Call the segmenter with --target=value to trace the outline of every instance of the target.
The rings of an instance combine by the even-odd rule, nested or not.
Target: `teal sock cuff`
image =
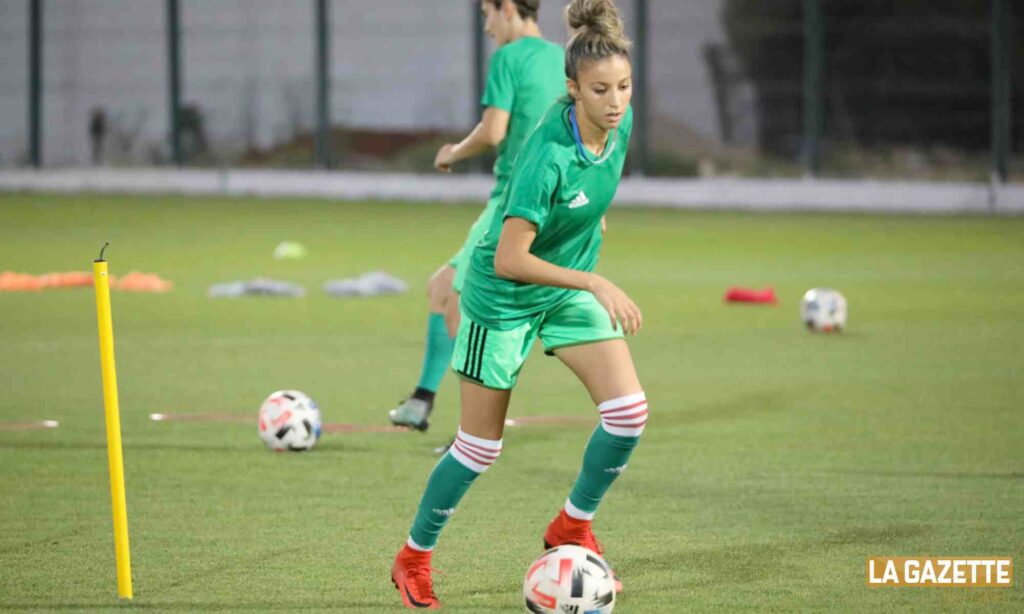
[[[462,497],[480,474],[470,469],[452,457],[450,453],[446,453],[437,464],[431,473],[409,535],[417,545],[429,549],[434,547],[442,530],[449,520]]]
[[[639,442],[640,437],[628,437],[610,434],[599,425],[592,434],[585,451],[582,467],[569,496],[569,501],[580,510],[589,513],[595,512],[611,484],[624,472],[633,450]]]
[[[437,391],[443,378],[449,367],[454,346],[454,339],[449,337],[443,314],[438,312],[431,312],[428,317],[426,345],[423,365],[418,387],[433,392]]]

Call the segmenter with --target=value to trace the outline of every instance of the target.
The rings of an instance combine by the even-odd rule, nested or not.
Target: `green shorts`
[[[551,355],[558,348],[620,338],[624,337],[620,328],[613,329],[607,312],[590,292],[579,291],[558,306],[513,329],[503,331],[487,328],[475,322],[463,311],[452,358],[452,367],[460,376],[489,388],[510,389],[515,386],[520,371],[535,341],[539,335],[546,354]]]
[[[455,291],[461,293],[470,264],[474,248],[478,242],[489,229],[501,199],[499,195],[490,198],[486,206],[472,226],[462,247],[449,261],[449,265],[456,269],[455,275],[452,286]]]

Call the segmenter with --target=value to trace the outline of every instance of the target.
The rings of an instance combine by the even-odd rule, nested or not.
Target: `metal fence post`
[[[316,86],[317,108],[316,157],[316,165],[320,168],[329,170],[332,166],[332,157],[330,133],[330,47],[329,43],[330,17],[327,0],[316,0]]]
[[[634,81],[634,89],[636,96],[636,102],[633,106],[634,116],[633,134],[635,145],[635,163],[631,165],[634,174],[641,176],[646,175],[649,169],[648,160],[648,127],[649,123],[650,97],[647,45],[648,39],[648,0],[636,0],[636,26],[637,38],[634,50],[634,59],[637,78]]]
[[[181,142],[180,117],[181,99],[180,35],[180,14],[178,0],[166,0],[167,16],[169,112],[169,137],[172,162],[177,166],[184,164]]]
[[[33,167],[38,168],[42,167],[42,134],[41,130],[42,116],[42,73],[43,69],[42,58],[42,0],[30,0],[29,7],[29,132],[29,152],[30,162]]]
[[[825,39],[822,0],[804,0],[803,14],[804,40],[803,111],[803,133],[801,158],[807,172],[813,176],[819,176],[821,168],[821,143],[824,121],[824,69]]]
[[[992,87],[991,129],[992,165],[992,177],[994,182],[1006,183],[1008,179],[1008,163],[1011,133],[1011,88],[1010,57],[1010,0],[992,0]]]

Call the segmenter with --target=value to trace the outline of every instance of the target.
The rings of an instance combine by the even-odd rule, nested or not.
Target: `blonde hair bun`
[[[631,43],[624,33],[624,27],[617,8],[612,0],[572,0],[565,10],[565,19],[570,32],[570,39],[566,46],[565,67],[566,76],[571,79],[577,79],[579,67],[583,62],[600,60],[617,55],[628,57]]]
[[[624,26],[617,9],[612,0],[574,0],[566,7],[565,14],[566,22],[572,34],[577,35],[595,34],[610,39],[624,39]]]

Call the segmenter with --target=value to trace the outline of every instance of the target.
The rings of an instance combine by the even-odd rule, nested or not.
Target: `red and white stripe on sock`
[[[577,520],[589,521],[593,520],[596,512],[587,512],[580,509],[573,504],[570,499],[567,498],[563,507],[565,513],[570,517]]]
[[[460,427],[455,440],[448,453],[456,460],[468,468],[478,473],[482,473],[488,469],[500,455],[502,447],[502,440],[489,440],[467,434]]]
[[[603,402],[597,407],[601,417],[601,423],[604,430],[610,434],[625,437],[639,437],[645,428],[648,415],[648,406],[645,394],[641,392]]]
[[[410,535],[407,539],[406,545],[412,550],[418,552],[425,553],[429,553],[433,551],[433,547],[428,548],[421,546],[415,542]]]

